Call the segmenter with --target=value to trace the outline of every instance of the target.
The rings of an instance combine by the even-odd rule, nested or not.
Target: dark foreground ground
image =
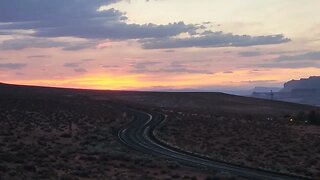
[[[291,122],[286,118],[279,117],[273,120],[253,118],[242,118],[221,116],[199,115],[193,115],[187,112],[179,114],[171,114],[163,127],[158,130],[156,136],[165,143],[183,150],[195,153],[219,160],[248,167],[258,168],[288,174],[311,177],[316,179],[320,179],[320,127]]]
[[[164,142],[178,148],[220,160],[237,164],[316,178],[320,178],[320,127],[289,120],[302,111],[319,110],[313,107],[233,96],[217,93],[156,93],[134,92],[97,91],[27,87],[0,85],[0,179],[151,179],[240,179],[224,172],[210,172],[191,168],[156,157],[147,155],[131,150],[119,142],[117,138],[117,131],[133,119],[122,107],[129,106],[149,110],[153,109],[165,113],[168,118],[160,129],[156,131],[156,136]]]
[[[219,177],[223,179],[232,179],[229,174],[199,170],[180,165],[174,162],[167,161],[163,159],[147,155],[131,150],[119,142],[117,138],[117,130],[133,120],[122,108],[127,104],[112,101],[100,100],[91,100],[83,96],[77,96],[70,95],[70,92],[50,92],[40,93],[27,90],[20,91],[21,89],[10,88],[10,91],[5,91],[0,89],[0,179],[109,179],[139,179],[143,180],[152,179],[209,179],[215,177]]]

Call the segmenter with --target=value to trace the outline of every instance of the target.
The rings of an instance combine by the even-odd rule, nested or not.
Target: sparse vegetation
[[[318,126],[313,130],[309,129],[314,127],[304,123],[287,121],[289,117],[281,116],[270,118],[262,118],[262,116],[253,116],[247,119],[245,117],[229,115],[224,116],[218,115],[213,117],[208,114],[212,112],[198,114],[195,116],[187,111],[180,113],[172,112],[162,127],[156,132],[156,136],[165,143],[183,150],[210,157],[219,160],[245,166],[269,170],[279,172],[319,178],[320,170],[320,130]],[[316,113],[310,111],[306,118],[314,118]]]
[[[140,153],[129,149],[118,141],[117,136],[117,130],[132,120],[131,116],[125,116],[123,111],[120,107],[124,106],[124,103],[117,103],[110,101],[93,100],[89,98],[77,98],[80,96],[67,96],[63,93],[57,92],[46,94],[41,94],[47,90],[44,90],[39,93],[34,92],[27,88],[25,92],[17,93],[15,88],[0,94],[0,179],[63,179],[67,180],[88,179],[163,179],[175,177],[188,176],[204,177],[210,175],[211,173],[188,168],[162,159]]]
[[[160,111],[169,116],[167,120],[155,134],[163,142],[175,147],[223,161],[241,165],[282,172],[315,177],[320,177],[320,153],[319,126],[314,126],[304,121],[314,119],[316,123],[319,111],[313,107],[239,97],[222,94],[208,93],[175,93],[113,92],[105,92],[40,88],[11,87],[6,90],[1,89],[0,100],[0,179],[17,179],[21,178],[42,179],[120,179],[173,179],[203,179],[207,178],[234,179],[232,175],[225,173],[200,171],[172,162],[137,152],[129,149],[118,141],[117,133],[120,128],[130,122],[133,118],[121,107],[132,106],[148,110]]]
[[[313,125],[320,125],[320,113],[314,110],[310,110],[310,111],[306,113],[307,112],[301,111],[299,112],[296,118],[298,120],[301,122],[309,123]]]

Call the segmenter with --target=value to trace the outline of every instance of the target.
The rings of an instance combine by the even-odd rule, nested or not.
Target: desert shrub
[[[175,174],[171,176],[173,179],[179,179],[181,176],[177,174]]]
[[[307,115],[304,111],[300,111],[297,116],[296,119],[299,121],[306,121],[308,119]]]
[[[110,156],[108,154],[104,153],[104,154],[99,155],[99,160],[102,161],[109,161],[110,160]]]
[[[171,163],[167,166],[169,169],[173,169],[174,170],[179,168],[180,166],[176,163],[172,163],[174,162]]]
[[[282,117],[286,118],[286,119],[291,117],[291,115],[290,114],[286,114]]]
[[[82,169],[80,170],[76,170],[71,174],[84,178],[89,178],[91,173],[89,169]]]
[[[204,179],[207,180],[219,180],[221,178],[216,177],[208,176]]]
[[[69,133],[64,133],[59,137],[66,138],[70,138],[71,136],[71,134]]]
[[[127,154],[122,153],[122,152],[115,151],[113,152],[108,152],[110,159],[111,160],[127,161],[131,161],[132,159],[132,157]]]
[[[4,165],[1,165],[0,163],[0,172],[5,172],[9,169]]]
[[[76,180],[80,179],[71,175],[65,174],[61,176],[60,179],[61,180]]]
[[[111,126],[110,128],[112,136],[113,135],[117,135],[117,134],[119,130],[118,128]]]
[[[236,179],[233,175],[228,172],[220,172],[218,173],[217,173],[215,177],[216,177],[216,179],[232,180]]]
[[[17,175],[18,174],[14,171],[11,171],[7,174],[10,174],[8,175],[12,177]]]
[[[317,112],[313,110],[312,110],[308,112],[307,113],[303,111],[301,111],[297,114],[296,119],[299,121],[306,121],[310,123],[310,124],[319,125],[320,125],[320,114]]]
[[[23,166],[24,170],[31,172],[36,172],[36,168],[33,164],[29,163],[27,164],[26,164]]]
[[[161,170],[160,172],[161,174],[165,174],[169,172],[165,170]]]
[[[148,175],[143,175],[140,177],[136,179],[141,180],[150,180],[154,179],[154,178]]]
[[[251,120],[250,121],[254,119],[253,115],[249,114],[247,114],[246,116],[245,114],[245,119],[247,120]]]
[[[14,155],[10,153],[4,153],[0,154],[0,159],[3,163],[3,161],[6,162],[14,162],[16,159]]]
[[[310,111],[308,114],[308,121],[312,124],[316,125],[320,125],[320,114],[315,111]]]
[[[94,156],[81,156],[80,159],[84,161],[94,161],[98,159]]]

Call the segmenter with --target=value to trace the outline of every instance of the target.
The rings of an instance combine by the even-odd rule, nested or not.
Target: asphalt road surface
[[[133,121],[125,127],[121,129],[118,133],[118,137],[123,143],[132,148],[141,152],[163,157],[167,159],[173,160],[185,165],[191,166],[197,168],[222,172],[228,172],[237,176],[252,179],[272,180],[289,179],[309,179],[307,178],[284,174],[268,171],[258,169],[235,165],[223,162],[214,160],[204,157],[188,152],[183,151],[167,145],[163,143],[156,139],[153,133],[154,129],[158,127],[161,122],[165,120],[165,116],[159,113],[154,112],[150,112],[150,113],[132,110],[131,112],[135,117]]]

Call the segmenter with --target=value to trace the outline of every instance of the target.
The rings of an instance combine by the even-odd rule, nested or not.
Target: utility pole
[[[274,94],[272,89],[270,92],[270,99],[273,100],[274,100]]]

